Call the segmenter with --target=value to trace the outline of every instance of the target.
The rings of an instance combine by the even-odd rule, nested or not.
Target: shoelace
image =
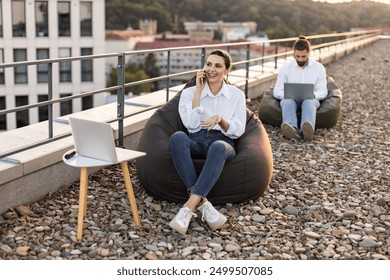
[[[203,207],[202,211],[202,215],[201,219],[204,223],[205,219],[206,221],[205,216],[209,214],[211,214],[209,215],[214,216],[215,214],[210,208],[206,206],[207,207]]]
[[[188,209],[184,209],[183,213],[184,211],[184,213],[182,217],[181,218],[181,219],[183,223],[187,223],[187,219],[189,215],[190,216],[197,217],[197,215],[190,210]]]

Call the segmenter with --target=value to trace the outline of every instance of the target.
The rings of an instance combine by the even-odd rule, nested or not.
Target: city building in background
[[[234,41],[241,40],[245,39],[246,35],[256,33],[257,29],[257,23],[252,21],[244,22],[226,22],[222,21],[212,22],[195,21],[193,22],[184,22],[184,27],[187,32],[194,37],[205,36],[209,39],[211,35],[214,40],[220,40],[224,42],[229,42]],[[203,38],[205,40],[207,39]]]
[[[81,1],[76,0],[66,1],[0,0],[0,63],[9,63],[23,61],[33,61],[42,59],[99,54],[105,53],[105,21],[105,0]],[[48,100],[48,94],[49,64],[40,64],[36,66],[23,66],[12,68],[0,68],[0,110],[16,107]],[[104,69],[106,61],[97,59],[71,62],[54,63],[52,75],[53,87],[53,99],[89,91],[105,87],[105,71],[97,71],[97,69]],[[9,130],[46,120],[48,119],[48,109],[45,105],[41,107],[0,116],[0,130]],[[54,104],[53,109],[54,118],[104,104],[105,100],[104,94],[97,95]]]
[[[168,64],[168,53],[164,51],[154,53],[156,60],[156,66],[159,68],[160,74],[171,74],[193,70],[201,69],[204,65],[201,65],[202,58],[199,49],[187,49],[183,50],[170,51],[170,64],[169,72],[167,68]],[[176,41],[172,40],[168,41],[157,41],[151,42],[138,42],[135,46],[135,50],[157,49],[164,48],[175,48],[191,46],[206,45],[221,44],[221,41]],[[274,46],[267,46],[251,45],[250,50],[250,58],[262,57],[264,55],[269,55],[274,54],[275,50]],[[231,56],[233,61],[239,61],[246,60],[247,53],[247,49],[245,45],[233,46],[229,49],[229,53]],[[175,77],[170,80],[170,87],[188,82],[194,74],[183,75]],[[140,64],[144,64],[147,54],[142,53],[135,55],[133,62]],[[166,81],[159,82],[159,89],[166,87]],[[237,68],[244,68],[246,65],[241,65]]]
[[[124,52],[134,50],[137,43],[140,42],[154,42],[158,38],[157,31],[157,20],[140,20],[139,23],[140,29],[129,28],[125,30],[105,30],[106,50],[107,53]],[[118,62],[116,57],[106,58],[106,74],[108,74],[113,68],[117,67]],[[126,62],[128,62],[130,58],[126,58]]]
[[[156,61],[156,66],[159,68],[160,74],[164,75],[193,70],[201,68],[201,51],[194,49],[186,49],[184,50],[172,51],[170,55],[170,65],[169,72],[167,68],[168,64],[168,52],[164,51],[154,53]],[[206,45],[221,43],[220,41],[186,41],[164,40],[158,40],[153,42],[138,42],[135,46],[135,50],[157,49],[164,48],[175,48],[191,46]],[[182,84],[190,80],[193,74],[189,74],[184,76],[175,77],[170,80],[170,86]],[[143,64],[147,56],[145,53],[134,55],[134,62],[138,64]],[[158,86],[160,89],[166,86],[165,81],[161,81]]]

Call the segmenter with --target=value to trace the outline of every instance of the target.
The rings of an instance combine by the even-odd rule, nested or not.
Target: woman
[[[207,195],[213,187],[222,172],[225,162],[233,159],[236,155],[234,139],[238,138],[245,132],[246,116],[246,106],[244,93],[236,87],[227,83],[224,77],[230,72],[232,61],[230,55],[222,50],[214,50],[208,55],[205,67],[196,73],[196,85],[183,90],[179,103],[179,113],[184,126],[188,129],[189,135],[181,131],[174,132],[170,139],[170,150],[174,164],[179,175],[188,189],[189,198],[177,214],[169,224],[175,230],[182,234],[186,233],[192,217],[196,217],[196,208],[202,212],[202,221],[206,220],[212,231],[219,228],[227,221],[226,217],[215,209],[207,199]],[[196,173],[192,158],[206,158],[205,163],[199,177]]]

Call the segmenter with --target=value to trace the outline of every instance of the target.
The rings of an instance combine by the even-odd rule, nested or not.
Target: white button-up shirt
[[[284,98],[284,83],[309,83],[314,84],[314,90],[315,98],[319,100],[325,99],[328,93],[327,89],[326,72],[325,67],[320,63],[309,57],[308,65],[303,68],[298,65],[295,59],[293,59],[288,63],[282,66],[280,70],[274,87],[273,94],[274,97],[281,100]]]
[[[196,86],[194,86],[184,89],[181,95],[179,103],[179,114],[184,125],[191,134],[199,131],[202,129],[201,122],[208,119],[217,114],[229,123],[229,128],[226,132],[217,124],[213,129],[222,131],[221,132],[232,139],[236,139],[244,133],[246,122],[246,104],[244,92],[239,89],[235,86],[224,83],[220,91],[215,97],[209,89],[207,82],[201,94],[200,106],[192,109],[192,103],[194,96]]]

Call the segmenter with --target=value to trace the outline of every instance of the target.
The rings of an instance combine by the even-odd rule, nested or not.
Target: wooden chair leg
[[[83,223],[84,218],[86,214],[87,202],[86,204],[87,198],[88,178],[88,168],[83,166],[80,170],[80,188],[79,201],[78,218],[77,235],[77,239],[80,240],[82,239]]]
[[[135,225],[140,225],[140,220],[137,208],[137,206],[134,194],[133,187],[131,182],[130,175],[127,163],[128,162],[125,161],[121,162],[121,166],[125,182],[125,186],[127,191],[129,201],[134,220]]]
[[[89,172],[87,168],[86,172],[84,172],[84,177],[85,175],[84,181],[86,182],[85,184],[85,188],[84,205],[84,210],[83,217],[85,218],[87,215],[87,209],[88,205],[87,201],[88,193],[89,179],[88,181],[89,176]]]

